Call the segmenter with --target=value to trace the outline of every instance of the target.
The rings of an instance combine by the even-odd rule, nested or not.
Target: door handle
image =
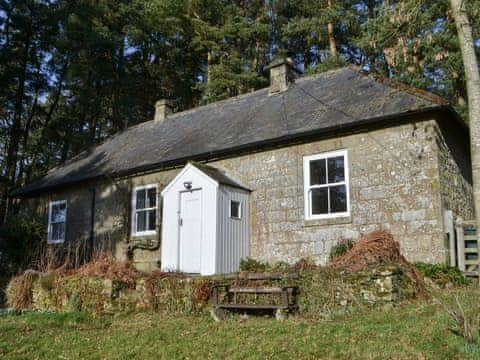
[[[178,221],[179,226],[183,226],[183,219],[181,218],[179,218]]]

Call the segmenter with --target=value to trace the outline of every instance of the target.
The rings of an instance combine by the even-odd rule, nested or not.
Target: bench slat
[[[239,280],[243,279],[248,280],[270,280],[293,279],[299,279],[299,273],[286,273],[288,274],[282,273],[237,273],[235,274],[229,274],[224,276],[224,279],[229,280]]]
[[[233,286],[229,287],[229,292],[240,293],[280,293],[284,290],[280,287],[244,287]]]
[[[251,304],[217,304],[216,307],[219,308],[243,309],[284,309],[288,308],[283,305],[257,304],[259,305]]]

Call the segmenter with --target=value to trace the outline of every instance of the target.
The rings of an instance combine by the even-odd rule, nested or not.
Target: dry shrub
[[[413,265],[408,262],[400,252],[400,246],[398,242],[394,240],[393,235],[384,230],[376,230],[367,234],[361,236],[346,253],[340,256],[333,261],[329,266],[342,268],[354,272],[365,270],[374,265],[383,264],[394,264],[399,265],[408,277],[415,283],[416,291],[416,295],[422,297],[426,297],[427,293],[423,277]]]
[[[178,306],[178,301],[175,301],[174,297],[179,296],[180,288],[179,290],[180,280],[187,278],[183,273],[175,272],[162,272],[159,270],[154,270],[145,277],[145,292],[146,300],[150,309],[154,311],[164,310],[171,311],[175,311]]]
[[[10,282],[8,286],[6,291],[7,297],[7,304],[11,307],[18,309],[27,309],[32,308],[33,304],[33,289],[34,281],[38,278],[40,273],[34,270],[27,270],[22,274],[13,278]]]
[[[212,279],[200,277],[189,277],[182,273],[176,272],[162,272],[157,270],[152,272],[145,277],[145,294],[147,307],[154,311],[169,314],[198,312],[205,308],[209,301],[213,283]]]
[[[86,264],[74,271],[75,274],[87,277],[94,277],[102,279],[106,279],[120,281],[125,283],[132,288],[135,287],[137,273],[132,262],[130,261],[117,261],[108,256],[99,256],[98,258]]]
[[[349,270],[355,272],[368,269],[372,265],[380,263],[394,263],[403,264],[407,262],[400,252],[400,246],[398,242],[396,242],[391,234],[383,230],[377,230],[364,235],[354,242],[350,250],[349,250],[334,260],[331,264],[333,266],[338,266]]]
[[[214,284],[212,281],[208,280],[203,280],[194,286],[192,294],[192,300],[194,304],[198,304],[203,302],[207,302],[210,298],[212,290]]]
[[[450,319],[450,325],[449,330],[455,334],[464,338],[467,343],[470,344],[480,345],[480,306],[478,301],[479,293],[478,289],[467,289],[469,290],[458,294],[454,292],[444,292],[446,291],[437,292],[434,297],[434,301],[441,306]]]
[[[293,265],[293,269],[300,272],[303,271],[314,270],[319,268],[319,266],[315,264],[315,263],[312,259],[308,259],[302,258]]]

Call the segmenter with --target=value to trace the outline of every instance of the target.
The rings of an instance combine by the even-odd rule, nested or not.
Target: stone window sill
[[[333,225],[348,224],[352,223],[352,217],[350,216],[344,216],[346,217],[329,218],[325,219],[303,220],[303,227],[325,226],[329,225]]]
[[[128,242],[128,246],[133,249],[136,248],[153,250],[159,247],[159,237],[158,233],[154,233],[156,234],[150,234],[131,236]]]

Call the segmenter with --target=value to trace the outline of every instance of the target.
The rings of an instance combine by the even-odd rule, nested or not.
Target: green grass
[[[199,359],[215,358],[228,359],[263,359],[267,358],[284,359],[349,358],[372,359],[423,359],[480,358],[480,347],[466,345],[463,339],[449,331],[450,321],[438,305],[418,303],[399,306],[389,311],[379,311],[348,317],[338,317],[331,321],[317,321],[292,318],[282,323],[266,317],[251,317],[244,322],[237,316],[220,323],[215,323],[207,316],[195,316],[167,317],[154,314],[136,314],[107,318],[93,318],[85,314],[48,314],[32,313],[16,316],[0,316],[0,358],[5,359],[143,359],[147,358],[176,359],[182,358]]]

